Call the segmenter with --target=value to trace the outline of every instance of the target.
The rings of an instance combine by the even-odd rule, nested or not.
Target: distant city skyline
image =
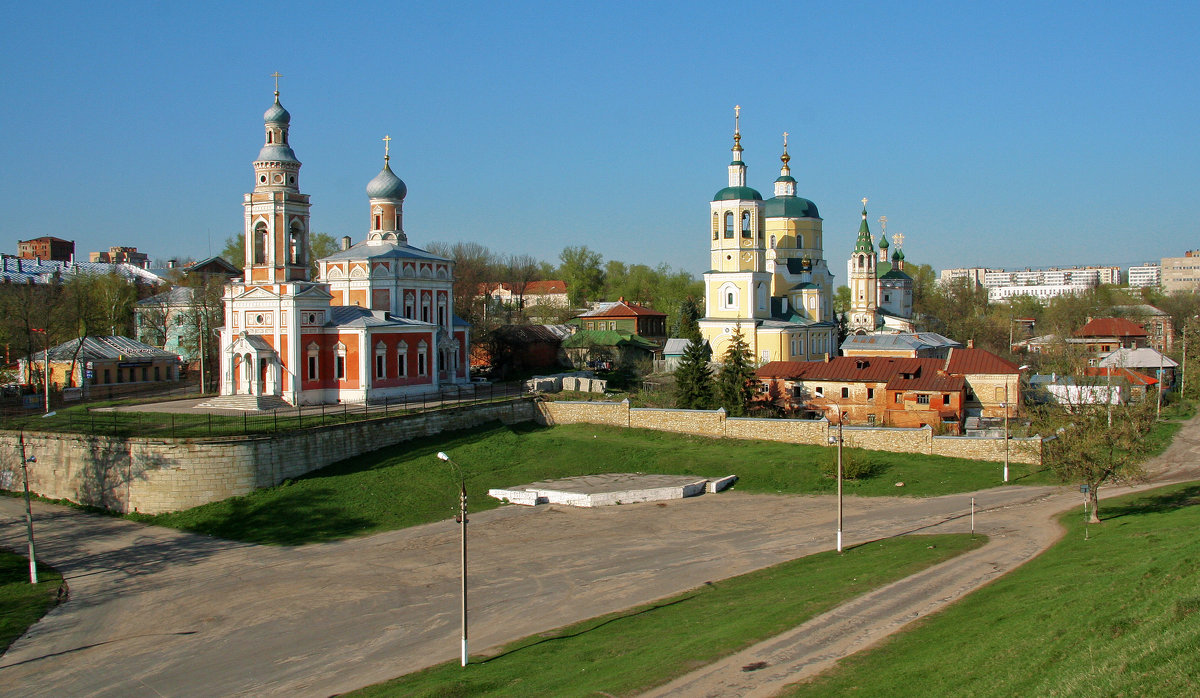
[[[412,245],[467,241],[555,262],[564,245],[586,245],[609,259],[705,272],[708,265],[708,201],[725,183],[737,103],[751,186],[770,197],[786,130],[798,194],[815,202],[824,219],[825,253],[835,274],[852,249],[864,195],[874,238],[886,214],[889,234],[902,232],[907,260],[936,268],[1137,265],[1200,247],[1191,202],[1200,160],[1194,122],[1199,52],[1191,36],[1200,8],[1153,4],[1121,7],[1029,3],[829,6],[809,4],[614,3],[580,7],[511,4],[334,6],[301,2],[285,6],[128,4],[110,7],[65,2],[12,7],[0,55],[7,70],[0,102],[0,209],[3,252],[15,255],[17,241],[49,235],[76,241],[76,258],[117,245],[133,246],[157,259],[218,254],[229,236],[242,234],[242,195],[253,187],[253,168],[277,70],[282,102],[292,114],[292,145],[301,162],[300,189],[312,197],[312,230],[362,240],[369,226],[365,185],[382,166],[384,135],[391,135],[391,166],[408,186],[404,223]]]

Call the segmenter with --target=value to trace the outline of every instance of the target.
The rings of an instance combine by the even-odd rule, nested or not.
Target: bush
[[[842,448],[842,463],[843,479],[854,480],[867,480],[886,471],[886,465],[878,460],[877,454],[863,449],[853,448]],[[828,478],[837,478],[837,448],[831,448],[829,458],[821,464],[821,473]]]

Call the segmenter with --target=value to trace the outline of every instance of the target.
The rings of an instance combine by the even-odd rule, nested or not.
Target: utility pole
[[[49,414],[50,410],[50,370],[49,347],[49,340],[48,329],[42,328],[31,328],[31,332],[43,334],[44,340],[44,354],[43,358],[44,370],[44,414]]]
[[[1004,440],[1005,444],[1004,459],[1003,480],[1006,484],[1009,480],[1009,392],[1008,381],[1006,377],[1005,384],[1004,421]]]
[[[461,666],[465,667],[468,663],[468,618],[467,585],[467,496],[465,488],[465,476],[460,466],[444,452],[437,452],[437,458],[454,466],[459,476],[460,484],[460,510],[456,520],[461,526]]]

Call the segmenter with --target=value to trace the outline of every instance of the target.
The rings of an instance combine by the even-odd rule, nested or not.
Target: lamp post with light
[[[438,459],[453,465],[459,477],[460,485],[460,511],[455,521],[461,525],[461,666],[467,666],[468,660],[468,616],[467,593],[467,496],[465,488],[465,476],[461,467],[444,452],[436,453]]]
[[[30,332],[42,334],[44,338],[44,347],[45,349],[43,358],[44,368],[44,414],[50,413],[50,375],[49,352],[49,339],[48,330],[43,328],[31,328]]]

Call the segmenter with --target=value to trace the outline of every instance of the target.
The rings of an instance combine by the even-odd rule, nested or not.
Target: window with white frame
[[[726,282],[721,288],[719,292],[723,310],[736,310],[739,306],[739,296],[740,292],[738,288],[735,284]]]
[[[386,346],[383,341],[379,341],[375,348],[375,379],[382,379],[386,377]]]
[[[428,294],[422,294],[422,316],[421,318],[423,322],[430,322],[431,312],[431,303]]]
[[[345,345],[339,342],[335,348],[335,380],[345,380],[346,374],[346,349]]]
[[[404,316],[409,319],[415,319],[415,295],[411,292],[407,292],[404,297]]]
[[[397,366],[398,368],[397,375],[402,378],[406,378],[408,376],[407,365],[407,356],[408,346],[405,341],[401,341],[397,348]]]
[[[319,380],[319,347],[315,342],[309,344],[307,348],[307,376],[308,380]]]
[[[427,375],[427,352],[428,346],[425,341],[422,340],[418,346],[417,358],[418,366],[418,375],[423,376]]]

